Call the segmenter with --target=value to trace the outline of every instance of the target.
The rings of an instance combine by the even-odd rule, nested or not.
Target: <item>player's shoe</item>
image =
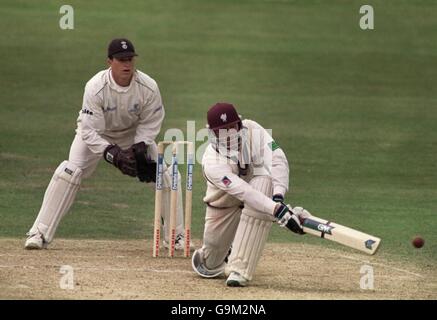
[[[175,243],[175,250],[178,251],[183,251],[185,247],[185,238],[184,234],[180,234],[176,236]],[[163,243],[164,247],[168,249],[170,246],[168,242],[164,240],[163,239]],[[194,251],[195,249],[195,248],[192,242],[190,242],[190,251]]]
[[[234,271],[230,273],[226,281],[226,285],[230,287],[244,287],[247,285],[248,281],[241,275],[237,272],[234,272]]]
[[[43,235],[39,232],[38,232],[35,234],[29,235],[25,243],[25,249],[32,250],[39,250],[47,248],[47,244],[44,239]]]

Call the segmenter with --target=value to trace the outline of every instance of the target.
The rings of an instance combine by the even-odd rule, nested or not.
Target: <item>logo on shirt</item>
[[[221,114],[220,118],[224,123],[227,122],[227,114],[225,113],[223,114]]]
[[[139,104],[135,104],[127,110],[132,113],[137,113],[139,110]]]
[[[114,111],[118,108],[116,106],[112,107],[111,107],[107,106],[109,107],[103,108],[103,112],[107,112]]]
[[[231,185],[232,181],[226,176],[224,176],[222,180],[223,184],[227,187],[229,187]]]
[[[87,109],[83,109],[80,111],[84,114],[93,115],[93,112]]]
[[[273,140],[274,141],[272,141],[269,143],[268,144],[269,148],[273,151],[279,148],[280,148],[278,144]]]

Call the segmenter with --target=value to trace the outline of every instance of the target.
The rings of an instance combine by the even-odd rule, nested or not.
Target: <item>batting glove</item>
[[[282,203],[281,203],[275,213],[275,217],[277,220],[278,224],[282,227],[286,227],[293,232],[299,234],[304,234],[301,224],[298,217],[291,211],[291,207]]]

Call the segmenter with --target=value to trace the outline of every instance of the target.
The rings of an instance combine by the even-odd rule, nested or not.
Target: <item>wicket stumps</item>
[[[171,184],[170,207],[169,236],[169,257],[173,257],[175,249],[177,212],[178,180],[178,146],[183,145],[187,145],[187,165],[186,184],[185,207],[185,238],[184,257],[190,257],[191,227],[192,203],[193,165],[194,167],[194,143],[187,141],[162,141],[158,143],[158,155],[156,171],[155,211],[154,224],[153,253],[153,257],[159,257],[161,224],[162,199],[163,185],[164,157],[165,146],[172,145],[172,165]]]

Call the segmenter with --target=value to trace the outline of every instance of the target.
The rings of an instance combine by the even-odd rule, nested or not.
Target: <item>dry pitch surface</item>
[[[0,239],[0,299],[156,299],[160,300],[183,299],[200,299],[204,300],[225,299],[407,299],[437,299],[437,270],[431,265],[419,265],[379,254],[371,256],[339,249],[328,249],[322,246],[291,244],[280,244],[268,243],[250,287],[242,288],[229,288],[225,286],[224,279],[201,279],[192,271],[190,260],[182,257],[168,258],[151,258],[151,241],[132,240],[128,241],[69,240],[57,239],[48,250],[38,251],[27,251],[22,248],[23,240],[11,239]],[[362,265],[371,265],[374,271],[374,290],[364,290],[360,288],[361,270]],[[59,271],[64,264],[73,267],[74,289],[60,289],[60,283],[64,275]]]

